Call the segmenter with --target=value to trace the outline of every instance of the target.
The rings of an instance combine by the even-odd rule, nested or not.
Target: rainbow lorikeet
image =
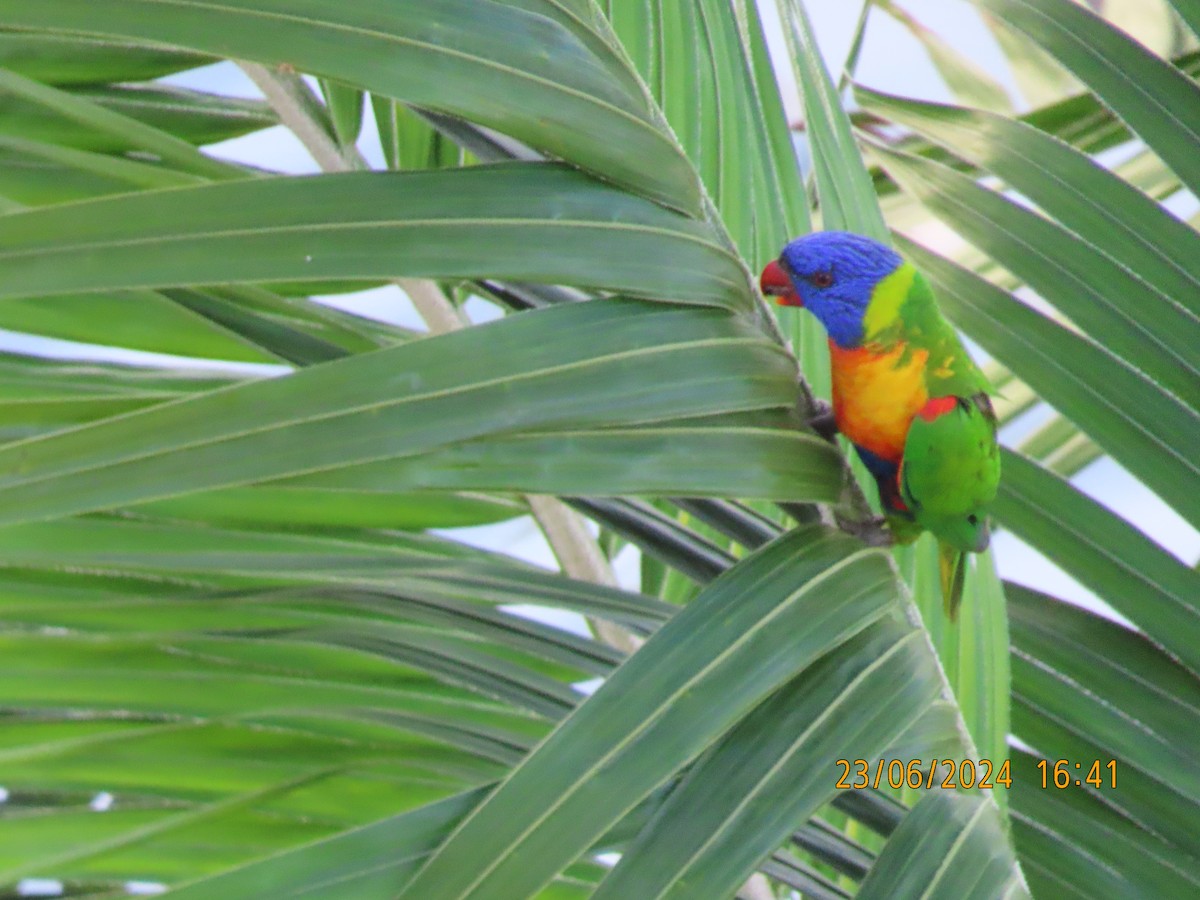
[[[953,621],[961,601],[967,552],[982,552],[989,544],[987,512],[996,494],[1000,470],[996,419],[988,396],[990,385],[939,311],[928,283],[915,268],[887,246],[858,234],[832,231],[816,233],[791,241],[761,275],[761,289],[784,305],[805,307],[819,319],[829,335],[833,391],[833,416],[837,429],[851,441],[876,481],[886,518],[897,541],[909,542],[926,529],[937,537],[943,595],[947,614]]]

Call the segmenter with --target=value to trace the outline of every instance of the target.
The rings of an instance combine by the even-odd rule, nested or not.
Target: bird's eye
[[[971,526],[976,526],[978,523],[978,518],[975,514],[971,514],[966,518]]]
[[[817,271],[808,279],[816,288],[827,288],[831,286],[834,280],[831,272],[827,271]]]

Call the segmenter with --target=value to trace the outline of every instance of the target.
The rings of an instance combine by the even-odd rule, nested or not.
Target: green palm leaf
[[[67,4],[31,8],[17,3],[0,5],[0,24],[167,44],[220,56],[288,66],[487,125],[690,213],[701,208],[696,177],[677,147],[655,123],[653,113],[632,74],[606,38],[604,23],[583,3],[485,4],[360,2],[336,8],[320,2],[293,3],[274,0],[197,4],[184,8],[159,0],[132,0],[99,8]],[[557,48],[551,55],[540,51],[546,46]]]
[[[0,327],[102,346],[99,364],[7,355],[0,362],[0,785],[0,883],[59,877],[74,891],[120,895],[125,880],[158,880],[183,896],[722,897],[797,890],[810,897],[1194,894],[1200,791],[1184,738],[1196,708],[1196,570],[1065,480],[1098,455],[1107,454],[1195,522],[1196,230],[1162,203],[1195,176],[1195,56],[1166,61],[1068,0],[981,0],[1000,26],[1038,42],[1037,55],[1005,38],[1026,93],[1047,103],[1019,119],[859,89],[854,132],[799,1],[780,4],[807,129],[790,132],[757,3],[551,0],[22,3],[0,1]],[[752,275],[815,215],[825,226],[888,234],[930,275],[950,316],[994,358],[1004,420],[1014,426],[1042,399],[1054,409],[1008,453],[997,518],[1130,620],[1122,626],[996,576],[992,555],[980,558],[959,628],[941,621],[927,549],[890,553],[816,522],[853,521],[866,507],[837,451],[801,425],[828,378],[821,334],[803,319],[787,319],[805,384]],[[552,544],[592,551],[591,581],[543,570],[449,528],[498,522],[512,536],[535,494],[559,494],[600,527],[599,542],[541,523]],[[1012,730],[1012,791],[837,790],[838,760],[1001,759]],[[377,131],[389,170],[293,178],[223,161],[202,145],[268,129],[279,118],[352,168]],[[309,296],[391,283],[494,322],[434,336],[341,311]],[[293,92],[279,108],[153,80],[231,58]],[[952,38],[911,21],[962,97],[997,97]],[[1042,789],[1037,762],[1115,760],[1119,785]],[[925,238],[925,204],[977,246],[946,256]],[[214,372],[162,357],[140,371],[112,361],[112,347],[204,360]],[[636,589],[613,586],[630,544],[641,554]],[[392,322],[403,295],[387,286],[374,294]],[[1100,166],[1096,153],[1137,141],[1128,159]],[[1035,91],[1050,59],[1089,88],[1060,75]],[[1011,296],[1033,287],[1054,312]],[[860,146],[889,173],[867,170]]]

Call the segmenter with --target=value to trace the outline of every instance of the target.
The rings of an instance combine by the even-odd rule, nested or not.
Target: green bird
[[[968,552],[981,552],[989,546],[988,512],[996,494],[1000,473],[996,418],[989,397],[992,388],[938,308],[929,285],[919,272],[889,247],[862,235],[828,230],[791,241],[761,275],[761,289],[783,305],[804,307],[813,313],[828,332],[833,389],[833,419],[838,430],[849,439],[876,482],[887,521],[898,543],[910,542],[926,529],[937,538],[943,598],[947,615],[954,621],[961,601]]]

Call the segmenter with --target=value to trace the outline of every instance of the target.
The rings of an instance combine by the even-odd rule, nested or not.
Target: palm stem
[[[342,172],[368,170],[369,166],[354,145],[340,146],[324,121],[323,108],[303,81],[295,74],[272,70],[260,64],[242,61],[239,66],[261,91],[280,117],[282,123],[294,133],[324,172]],[[564,573],[575,579],[612,587],[617,586],[616,578],[581,517],[556,498],[542,495],[530,495],[525,498],[532,514]],[[468,324],[433,280],[404,278],[393,281],[409,298],[432,334],[441,334],[463,328]],[[610,622],[588,618],[589,626],[598,639],[617,649],[631,654],[642,642],[637,636]]]

